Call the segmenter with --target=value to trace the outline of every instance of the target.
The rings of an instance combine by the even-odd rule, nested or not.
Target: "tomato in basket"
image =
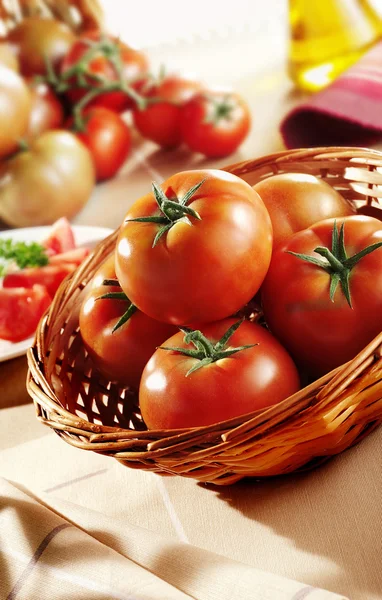
[[[98,269],[93,279],[88,293],[82,305],[80,313],[80,329],[83,341],[92,359],[93,363],[100,373],[112,381],[118,382],[123,386],[137,388],[144,368],[155,349],[159,345],[176,331],[175,327],[168,324],[153,320],[131,305],[116,281],[111,285],[103,285],[104,280],[115,280],[114,254]],[[111,297],[101,297],[107,295]]]
[[[142,416],[149,429],[172,429],[203,426],[208,425],[271,406],[298,391],[300,384],[297,370],[290,356],[277,340],[264,328],[249,321],[226,319],[219,322],[202,326],[200,330],[184,330],[176,334],[158,348],[146,366],[142,376],[139,392],[139,402]]]
[[[274,250],[270,267],[262,288],[262,301],[265,318],[272,332],[292,355],[297,363],[313,376],[319,376],[350,360],[382,331],[382,226],[379,220],[365,216],[350,216],[338,220],[332,219],[324,220],[290,237]]]
[[[350,216],[356,212],[350,203],[325,181],[307,173],[283,173],[262,180],[253,186],[262,199],[271,217],[273,229],[273,241],[274,245],[286,239],[291,235],[308,227],[319,221],[329,218]]]
[[[40,319],[51,302],[51,298],[44,286],[38,285],[34,285],[31,289],[21,288],[10,288],[8,289],[0,288],[0,338],[12,342],[19,342],[33,335]]]
[[[258,194],[243,180],[226,172],[215,170],[193,170],[179,173],[171,177],[160,186],[153,184],[153,192],[136,201],[127,214],[120,230],[116,248],[116,272],[122,288],[133,303],[142,311],[153,318],[178,325],[184,325],[219,320],[234,314],[256,294],[266,274],[270,262],[272,243],[272,229],[269,215]]]

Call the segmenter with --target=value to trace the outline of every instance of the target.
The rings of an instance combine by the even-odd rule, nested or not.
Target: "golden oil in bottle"
[[[328,85],[342,72],[353,64],[380,36],[382,29],[381,19],[367,0],[289,0],[289,15],[290,37],[288,73],[300,89],[311,91],[316,91]]]

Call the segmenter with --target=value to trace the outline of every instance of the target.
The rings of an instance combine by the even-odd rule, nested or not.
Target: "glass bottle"
[[[343,71],[352,65],[379,38],[382,31],[382,24],[380,16],[367,0],[289,0],[289,19],[290,33],[289,60],[288,69],[291,77],[300,89],[311,91],[317,91],[330,83]]]

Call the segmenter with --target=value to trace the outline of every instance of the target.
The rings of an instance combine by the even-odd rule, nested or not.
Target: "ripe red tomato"
[[[183,140],[192,151],[201,153],[206,156],[215,158],[227,156],[233,153],[244,140],[250,129],[250,113],[247,105],[238,94],[213,91],[199,93],[186,103],[182,109],[181,126],[181,132]]]
[[[113,177],[124,163],[130,151],[131,145],[131,137],[129,127],[118,114],[108,109],[101,107],[88,108],[84,113],[85,131],[75,132],[77,137],[86,145],[92,156],[95,168],[97,182]],[[70,128],[73,122],[72,117],[67,124]]]
[[[22,288],[0,289],[0,338],[6,340],[13,342],[19,342],[33,335],[40,319],[51,302],[51,299],[45,287],[40,285],[36,285],[30,289]]]
[[[369,245],[382,242],[382,226],[380,221],[367,216],[350,216],[338,220],[336,227],[334,218],[322,221],[305,230],[295,234],[274,250],[270,267],[262,288],[262,299],[265,318],[271,330],[300,365],[309,373],[315,376],[321,375],[350,360],[370,342],[382,329],[382,247],[361,258],[351,269],[351,258]],[[338,247],[335,253],[344,267],[331,267],[327,259],[314,249]],[[345,255],[342,247],[341,239],[332,241],[332,235],[343,224]],[[324,268],[295,256],[289,252],[306,255],[322,262]],[[349,273],[351,307],[345,297],[346,280]],[[343,286],[340,280],[334,292],[330,282],[341,276],[345,282]]]
[[[54,69],[57,68],[61,60],[66,54],[76,39],[70,28],[66,25],[58,20],[35,17],[29,17],[24,19],[13,28],[8,35],[7,40],[15,50],[20,66],[21,73],[26,76],[35,75],[46,75],[46,61],[48,60]]]
[[[260,196],[266,206],[272,220],[274,245],[286,239],[293,234],[306,228],[319,221],[329,218],[349,216],[355,213],[355,209],[342,196],[323,180],[309,174],[291,173],[285,173],[266,178],[253,186]]]
[[[179,145],[182,141],[181,134],[181,107],[201,89],[201,85],[197,82],[175,76],[168,76],[159,85],[151,87],[144,95],[150,99],[157,98],[156,102],[151,104],[144,110],[138,110],[134,111],[134,124],[142,136],[153,141],[163,147],[168,148],[173,148]]]
[[[197,344],[187,343],[187,336],[180,331],[163,344],[153,355],[144,369],[139,390],[139,402],[142,416],[149,429],[172,429],[204,426],[262,409],[277,403],[298,391],[300,383],[297,370],[291,358],[278,341],[266,330],[259,325],[243,321],[224,347],[230,352],[234,348],[250,345],[254,346],[200,366],[202,361],[207,362],[202,351],[198,359],[175,350],[167,350],[161,349],[168,347],[185,349],[192,352]],[[235,319],[226,319],[219,322],[206,325],[201,328],[204,335],[214,346],[235,323]],[[197,370],[189,371],[199,366]]]
[[[89,31],[78,38],[64,58],[61,67],[61,75],[74,66],[89,50],[89,43],[105,40],[105,49],[100,48],[94,57],[88,62],[86,81],[92,85],[92,89],[97,88],[97,81],[90,76],[100,76],[110,83],[119,79],[117,70],[112,61],[109,54],[113,54],[122,65],[122,75],[125,82],[130,83],[133,88],[137,90],[145,79],[148,69],[148,62],[146,56],[141,52],[126,45],[118,39],[102,34],[98,31]],[[134,103],[125,93],[118,91],[98,95],[91,103],[92,106],[101,106],[118,111],[122,111],[134,105]],[[74,104],[86,94],[89,90],[77,87],[75,81],[70,78],[73,88],[66,93]]]
[[[51,298],[54,296],[59,286],[68,274],[73,272],[77,268],[78,264],[68,263],[64,263],[60,264],[50,264],[40,267],[32,267],[23,269],[19,271],[9,273],[4,277],[3,284],[4,288],[33,288],[34,285],[39,284],[45,287]]]
[[[216,170],[193,170],[179,173],[171,177],[160,186],[155,186],[155,193],[148,194],[135,202],[128,212],[121,227],[116,248],[116,272],[122,288],[134,304],[153,318],[178,325],[212,321],[222,319],[235,313],[255,295],[265,277],[270,261],[272,242],[271,222],[266,208],[257,193],[245,182],[232,174]],[[157,222],[139,222],[134,219],[151,218]]]
[[[31,93],[32,104],[29,116],[29,122],[27,131],[25,137],[29,140],[37,137],[45,131],[52,129],[59,129],[63,123],[64,119],[64,110],[62,104],[52,90],[46,83],[31,80],[27,82]]]
[[[121,292],[121,287],[103,285],[104,279],[115,279],[114,254],[102,264],[94,277],[80,312],[80,329],[83,341],[90,355],[95,366],[100,373],[112,381],[118,382],[124,386],[137,388],[144,367],[158,345],[174,333],[175,327],[154,320],[137,310],[130,317],[124,324],[113,333],[113,328],[129,307],[129,301],[117,299],[97,299],[106,293]]]

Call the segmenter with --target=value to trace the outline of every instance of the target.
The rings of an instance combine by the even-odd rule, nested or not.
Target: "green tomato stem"
[[[121,291],[122,292],[110,292],[102,295],[96,298],[96,301],[101,300],[109,299],[126,301],[128,305],[127,309],[112,329],[112,334],[116,331],[126,323],[137,310],[137,308],[129,299],[125,293]],[[103,285],[108,286],[119,286],[118,280],[112,279],[106,279],[103,281]]]
[[[84,127],[84,123],[81,119],[81,112],[88,103],[98,96],[102,94],[114,91],[120,92],[131,98],[136,104],[138,108],[142,110],[146,107],[147,103],[146,99],[141,95],[125,80],[123,72],[123,65],[119,45],[105,36],[98,41],[88,40],[83,40],[89,47],[79,59],[76,63],[60,74],[56,74],[50,61],[46,59],[46,67],[47,75],[45,79],[53,88],[57,93],[61,94],[73,89],[86,89],[90,92],[78,103],[74,110],[75,128],[78,131],[83,131]],[[117,78],[115,82],[110,83],[102,76],[96,73],[92,73],[89,67],[90,63],[98,54],[102,55],[107,58],[114,68]]]
[[[336,257],[327,247],[316,247],[314,251],[318,254],[324,257],[328,262],[332,270],[340,274],[346,270],[346,268],[341,260]]]
[[[181,221],[191,226],[194,225],[189,218],[190,216],[200,221],[201,219],[199,213],[185,204],[190,200],[203,184],[205,180],[203,180],[190,188],[182,198],[168,199],[162,189],[153,181],[152,186],[153,194],[159,209],[162,214],[160,215],[145,216],[128,219],[127,222],[147,222],[156,223],[161,226],[158,230],[153,240],[152,249],[156,246],[163,235],[169,231],[174,224]]]
[[[205,95],[206,100],[210,103],[211,109],[205,117],[204,122],[206,124],[211,124],[216,127],[218,126],[221,120],[231,120],[232,112],[234,108],[234,103],[232,102],[232,98],[229,94],[225,95],[222,99],[216,99],[208,95]]]
[[[313,264],[325,270],[330,276],[330,284],[329,291],[330,299],[334,302],[335,293],[339,283],[350,308],[352,308],[352,303],[350,285],[350,274],[352,270],[359,262],[362,258],[378,249],[382,247],[382,241],[366,247],[356,254],[348,258],[344,238],[344,228],[345,222],[341,224],[340,232],[338,233],[336,221],[334,221],[332,233],[332,248],[322,247],[316,247],[313,251],[327,260],[318,259],[309,255],[301,254],[289,251],[288,253],[300,259]]]
[[[259,344],[253,344],[230,348],[226,348],[231,337],[244,321],[244,319],[240,319],[229,328],[218,342],[214,343],[210,340],[199,330],[194,330],[187,328],[179,328],[185,333],[184,340],[185,344],[192,344],[194,349],[179,347],[173,347],[161,346],[158,348],[168,351],[174,351],[194,359],[198,360],[186,374],[187,377],[194,372],[212,363],[222,359],[227,358],[241,351],[252,348]]]

